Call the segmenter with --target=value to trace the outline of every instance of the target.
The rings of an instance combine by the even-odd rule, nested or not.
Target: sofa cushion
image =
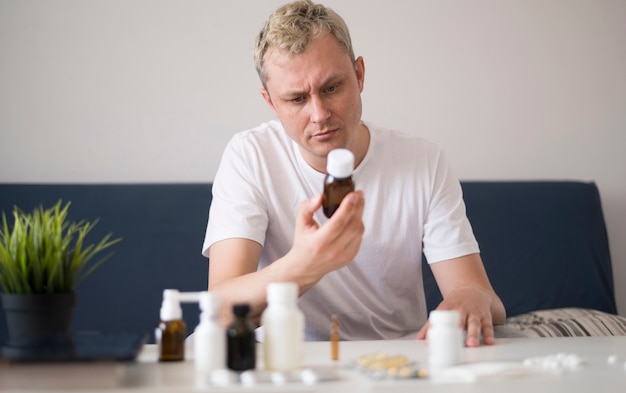
[[[559,337],[582,336],[619,336],[626,335],[626,318],[616,315],[595,310],[580,308],[560,308],[562,309],[543,310],[522,314],[508,319],[506,325],[521,331],[527,337]]]

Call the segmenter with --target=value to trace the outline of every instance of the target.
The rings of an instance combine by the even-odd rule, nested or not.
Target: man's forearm
[[[209,290],[217,292],[221,300],[220,317],[222,324],[229,324],[232,320],[232,308],[234,304],[241,303],[248,303],[251,308],[250,316],[254,323],[258,326],[260,322],[260,318],[267,305],[266,296],[266,289],[268,284],[272,282],[295,282],[299,288],[299,295],[301,295],[314,286],[321,278],[310,275],[300,271],[290,265],[288,260],[289,256],[285,256],[264,268],[260,270],[224,280],[217,283],[209,284]]]

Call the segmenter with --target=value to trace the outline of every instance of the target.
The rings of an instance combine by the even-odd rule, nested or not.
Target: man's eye
[[[304,97],[297,97],[295,98],[294,98],[290,100],[293,103],[297,103],[295,104],[302,103],[304,101]]]
[[[327,88],[326,87],[326,92],[328,93],[332,93],[336,91],[338,87],[338,85],[335,85],[331,86]]]

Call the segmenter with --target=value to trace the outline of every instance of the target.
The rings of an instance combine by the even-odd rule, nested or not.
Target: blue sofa
[[[96,331],[106,333],[145,332],[151,334],[159,320],[159,310],[163,289],[176,288],[182,291],[199,291],[207,288],[208,261],[200,254],[211,196],[211,184],[175,184],[0,184],[0,211],[10,213],[15,204],[23,210],[30,210],[39,205],[50,206],[60,199],[72,202],[69,219],[100,219],[92,235],[99,238],[108,233],[123,237],[123,241],[113,248],[114,256],[79,285],[74,324],[75,331]],[[512,317],[540,310],[579,308],[614,315],[616,311],[609,245],[598,190],[594,183],[562,181],[472,182],[462,182],[468,214],[481,247],[482,256],[490,279]],[[423,265],[428,307],[433,308],[441,297],[427,265]],[[198,322],[198,306],[184,304],[183,311],[190,332]],[[0,310],[0,344],[7,338],[4,316]]]

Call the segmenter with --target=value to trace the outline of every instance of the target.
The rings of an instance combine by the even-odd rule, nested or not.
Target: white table
[[[360,356],[382,351],[390,355],[404,355],[426,367],[427,345],[424,341],[370,341],[342,342],[340,346],[340,361],[330,361],[330,344],[326,342],[311,342],[305,344],[305,366],[310,367],[334,367],[341,379],[330,382],[321,382],[311,386],[297,383],[280,386],[269,384],[258,385],[252,388],[238,385],[223,387],[208,386],[200,387],[192,359],[176,363],[158,363],[155,345],[146,345],[136,362],[130,363],[31,364],[20,364],[0,362],[0,391],[39,392],[47,391],[140,392],[148,391],[165,392],[231,391],[246,392],[361,392],[478,392],[482,393],[497,392],[626,392],[626,337],[597,337],[589,338],[498,339],[496,345],[464,349],[465,364],[473,364],[488,362],[509,362],[520,366],[524,359],[542,357],[562,353],[575,354],[586,361],[579,369],[559,374],[548,372],[512,377],[493,377],[475,382],[435,383],[433,379],[392,380],[374,380],[349,366]],[[610,365],[607,361],[610,355],[617,355],[617,363]]]

